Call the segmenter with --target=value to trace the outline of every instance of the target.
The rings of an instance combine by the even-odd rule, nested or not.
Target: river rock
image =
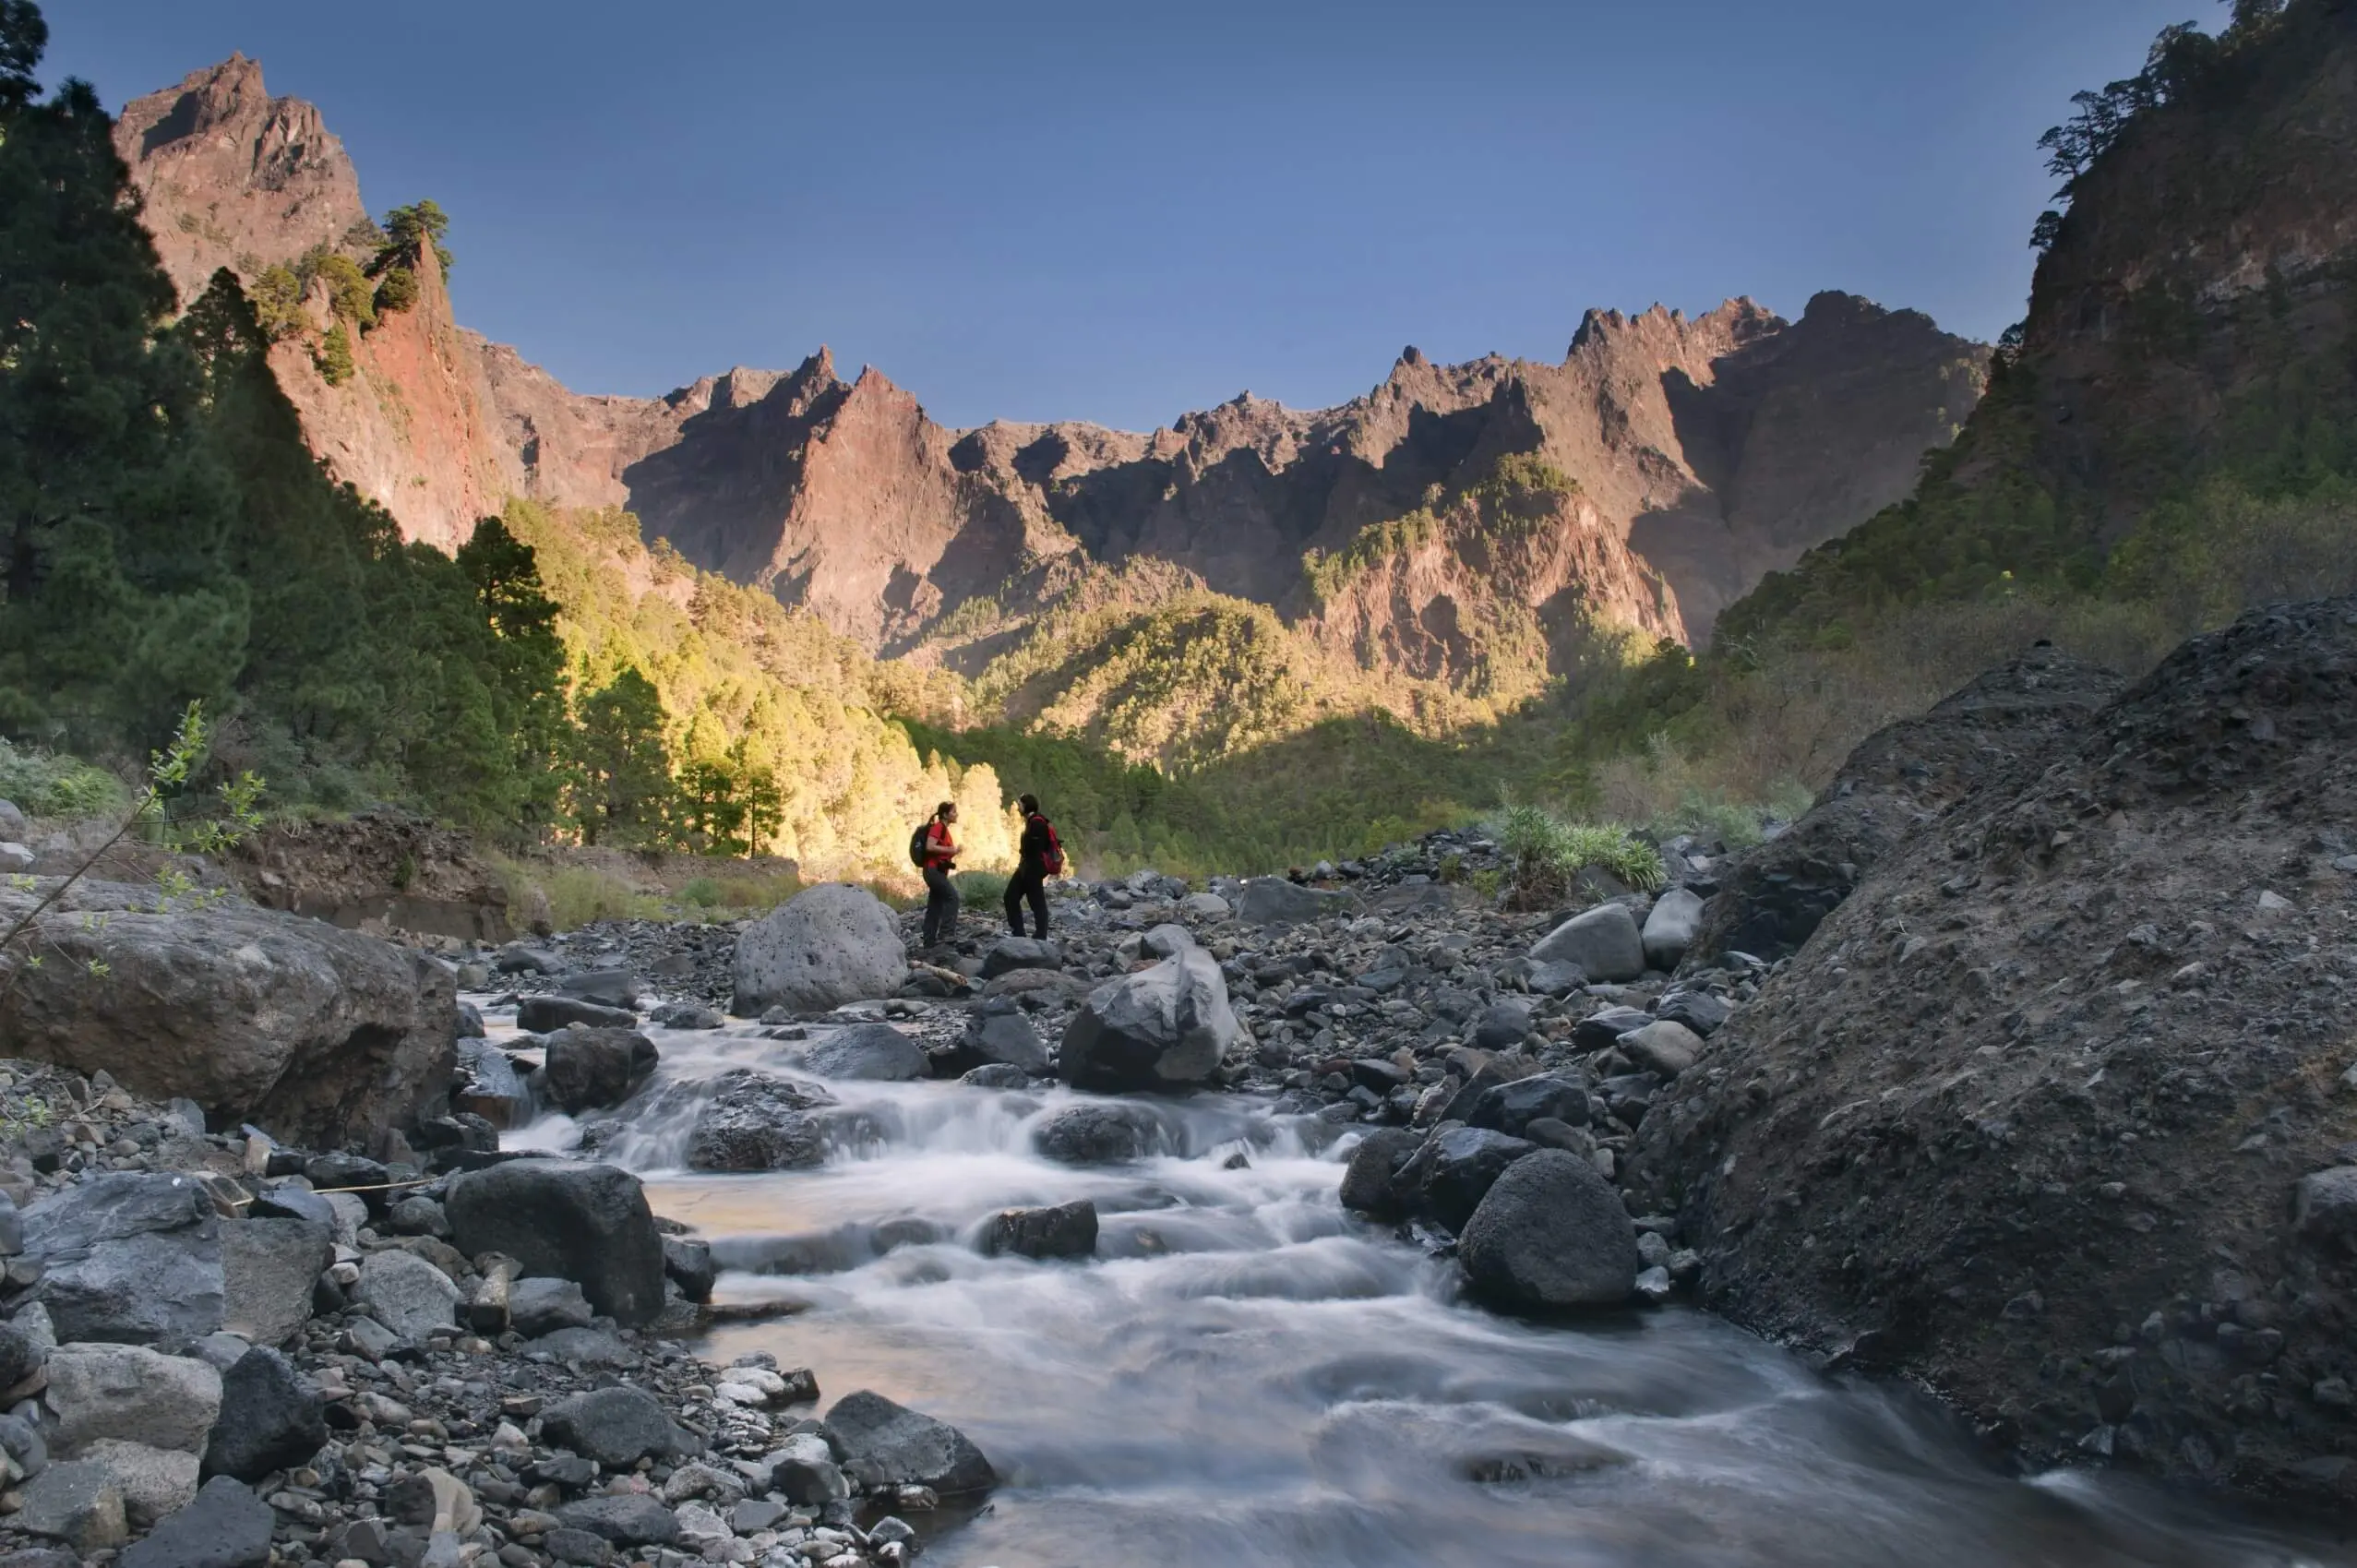
[[[1097,1243],[1099,1218],[1095,1201],[1084,1199],[1051,1207],[1007,1210],[995,1215],[984,1228],[981,1250],[987,1255],[1009,1253],[1036,1260],[1093,1255]]]
[[[1494,1003],[1483,1011],[1474,1026],[1472,1044],[1478,1048],[1489,1051],[1509,1050],[1518,1046],[1534,1026],[1534,1011],[1529,1002],[1514,999],[1503,999]]]
[[[222,1326],[224,1279],[219,1223],[210,1197],[191,1176],[118,1172],[93,1177],[24,1212],[25,1251],[45,1266],[38,1289],[60,1339],[138,1343],[185,1343]]]
[[[362,1263],[353,1302],[401,1339],[422,1343],[433,1330],[455,1324],[463,1294],[449,1276],[425,1259],[406,1251],[389,1250],[372,1253]]]
[[[1633,1226],[1618,1194],[1589,1161],[1558,1149],[1540,1149],[1513,1162],[1496,1179],[1463,1227],[1458,1251],[1469,1287],[1478,1299],[1508,1311],[1616,1304],[1630,1298],[1641,1263]]]
[[[162,1520],[152,1533],[126,1549],[116,1560],[117,1568],[263,1568],[269,1562],[275,1518],[272,1510],[245,1486],[227,1476],[216,1476],[202,1486],[192,1503]]]
[[[735,953],[735,1013],[752,1017],[775,1005],[804,1012],[820,1012],[849,1002],[897,995],[908,975],[904,952],[891,911],[870,892],[848,885],[832,884],[808,889],[740,933]]]
[[[825,1438],[813,1432],[791,1435],[771,1462],[771,1485],[795,1506],[819,1508],[849,1497],[850,1486],[833,1457],[833,1451]]]
[[[1200,1083],[1216,1071],[1227,1050],[1242,1038],[1217,960],[1202,950],[1191,949],[1147,969],[1109,981],[1094,990],[1066,1029],[1059,1063],[1059,1077],[1075,1087],[1106,1092],[1167,1089]]]
[[[517,1008],[518,1028],[531,1034],[547,1034],[576,1024],[591,1029],[629,1031],[638,1025],[638,1015],[629,1009],[605,1005],[576,997],[554,994],[539,994],[523,998]]]
[[[1020,969],[1060,969],[1064,963],[1063,950],[1059,944],[1041,939],[1009,935],[997,940],[982,957],[981,976],[986,981]]]
[[[463,1039],[458,1045],[461,1078],[452,1094],[453,1110],[482,1116],[497,1129],[502,1130],[520,1125],[528,1113],[530,1099],[524,1083],[507,1052],[486,1041]]]
[[[1115,1103],[1074,1106],[1055,1114],[1034,1131],[1033,1143],[1042,1156],[1066,1165],[1089,1166],[1123,1163],[1139,1159],[1159,1151],[1165,1143],[1165,1131],[1159,1119],[1144,1107]]]
[[[663,1458],[694,1452],[694,1443],[673,1422],[661,1403],[643,1390],[623,1384],[572,1395],[549,1406],[542,1414],[542,1430],[547,1441],[614,1469],[629,1467],[642,1458]]]
[[[526,1275],[560,1276],[579,1282],[595,1310],[631,1328],[650,1323],[661,1312],[664,1298],[661,1238],[638,1178],[611,1166],[527,1159],[508,1162],[453,1179],[445,1200],[457,1248],[469,1258],[492,1251],[516,1259]]]
[[[1466,1121],[1470,1127],[1498,1131],[1514,1137],[1523,1137],[1530,1121],[1550,1118],[1572,1126],[1585,1125],[1590,1119],[1589,1092],[1585,1083],[1570,1075],[1547,1074],[1526,1078],[1486,1089],[1472,1107]]]
[[[220,1231],[224,1288],[222,1326],[257,1345],[281,1346],[310,1319],[312,1285],[334,1259],[333,1225],[303,1218],[264,1218],[221,1221]]]
[[[1645,922],[1641,932],[1645,960],[1650,967],[1666,972],[1675,970],[1696,938],[1705,907],[1704,899],[1683,887],[1668,890],[1657,898]]]
[[[562,994],[615,1009],[628,1010],[638,1007],[641,995],[640,983],[637,976],[628,969],[606,968],[572,972],[558,979],[558,990]]]
[[[56,1418],[55,1443],[69,1457],[84,1444],[104,1438],[200,1454],[220,1411],[222,1394],[221,1374],[202,1359],[167,1355],[138,1346],[85,1343],[62,1345],[50,1356],[45,1402]]]
[[[1539,963],[1561,962],[1577,965],[1592,982],[1616,983],[1635,980],[1645,972],[1645,955],[1641,931],[1633,914],[1625,904],[1607,902],[1562,922],[1531,949],[1530,957]]]
[[[1413,1204],[1452,1230],[1461,1230],[1493,1183],[1514,1164],[1536,1152],[1537,1146],[1528,1141],[1487,1129],[1461,1126],[1438,1128],[1401,1169],[1395,1182],[1404,1193],[1412,1195]]]
[[[561,1506],[555,1516],[571,1528],[586,1531],[617,1546],[666,1546],[679,1539],[679,1527],[674,1513],[654,1498],[644,1494],[628,1493],[598,1496]]]
[[[1652,1017],[1641,1009],[1611,1004],[1581,1020],[1573,1028],[1573,1047],[1583,1052],[1603,1049],[1614,1046],[1623,1035],[1650,1023]]]
[[[1681,1023],[1665,1020],[1657,1020],[1621,1036],[1618,1047],[1639,1071],[1655,1072],[1665,1080],[1673,1079],[1693,1066],[1703,1051],[1703,1041]]]
[[[198,1490],[199,1466],[197,1454],[107,1438],[83,1445],[78,1462],[99,1466],[122,1498],[127,1525],[143,1530],[193,1502]]]
[[[701,1239],[666,1235],[662,1241],[665,1276],[677,1286],[687,1300],[697,1303],[709,1302],[719,1274],[709,1242]]]
[[[80,882],[36,924],[49,963],[18,970],[0,994],[0,1036],[14,1055],[59,1063],[87,1073],[104,1070],[132,1093],[159,1101],[185,1095],[219,1116],[217,1126],[252,1120],[299,1144],[338,1144],[411,1119],[445,1094],[453,1072],[458,1009],[451,974],[430,957],[321,921],[233,903],[153,914],[154,890],[122,884]],[[45,880],[30,890],[0,889],[0,923],[28,910],[48,889]]]
[[[566,1328],[589,1328],[593,1313],[580,1286],[572,1280],[543,1277],[528,1277],[516,1280],[510,1293],[510,1318],[516,1332],[533,1338]]]
[[[752,1171],[811,1167],[822,1163],[827,1149],[821,1123],[807,1111],[834,1103],[832,1096],[818,1086],[748,1069],[732,1069],[711,1081],[690,1132],[687,1163],[694,1170]]]
[[[573,1023],[547,1036],[541,1080],[555,1106],[569,1114],[620,1106],[652,1074],[660,1057],[655,1046],[643,1035],[627,1028],[592,1028]]]
[[[1348,896],[1340,892],[1303,887],[1280,877],[1249,879],[1241,884],[1235,907],[1236,916],[1246,924],[1260,926],[1295,924],[1320,920],[1347,909]]]
[[[1024,1076],[1046,1076],[1053,1070],[1048,1050],[1030,1019],[1018,1011],[979,1012],[970,1017],[965,1032],[956,1047],[936,1058],[935,1070],[958,1076],[982,1067],[1000,1065],[1018,1069]]]
[[[19,1508],[7,1521],[16,1529],[66,1542],[87,1560],[90,1553],[124,1545],[129,1533],[123,1496],[103,1466],[85,1461],[53,1464],[18,1490]]]
[[[864,1023],[845,1026],[813,1044],[804,1054],[800,1065],[807,1071],[824,1078],[852,1081],[905,1082],[927,1077],[929,1064],[922,1047],[905,1033],[886,1023]]]
[[[1340,1187],[1340,1200],[1345,1208],[1382,1221],[1399,1217],[1403,1209],[1394,1183],[1400,1169],[1422,1144],[1423,1135],[1405,1128],[1382,1128],[1369,1133],[1353,1148]]]
[[[245,1352],[221,1377],[221,1409],[204,1447],[203,1468],[206,1475],[228,1475],[247,1482],[257,1482],[273,1470],[291,1468],[307,1462],[329,1439],[320,1389],[279,1350],[259,1345]]]
[[[823,1423],[848,1478],[869,1489],[892,1486],[921,1486],[945,1495],[980,1491],[994,1484],[996,1477],[986,1456],[962,1433],[946,1423],[898,1405],[873,1392],[860,1391],[843,1396],[828,1413]]]
[[[1725,999],[1708,991],[1681,987],[1666,993],[1656,1007],[1655,1017],[1681,1024],[1702,1039],[1708,1039],[1731,1015],[1732,1009]]]

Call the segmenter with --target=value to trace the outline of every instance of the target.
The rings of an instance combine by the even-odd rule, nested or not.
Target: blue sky
[[[845,370],[873,362],[949,424],[1076,417],[1144,429],[1245,389],[1302,406],[1339,401],[1379,381],[1404,343],[1452,361],[1489,352],[1560,358],[1585,306],[1705,308],[1741,293],[1793,315],[1818,288],[1851,290],[1986,340],[2020,315],[2032,257],[2025,238],[2052,186],[2032,143],[2076,90],[2132,73],[2160,26],[2219,20],[2214,0],[1652,0],[1648,3],[1347,0],[1191,0],[1186,5],[695,0],[671,5],[425,0],[364,6],[274,0],[49,0],[53,42],[42,79],[84,76],[112,108],[240,49],[262,62],[270,90],[316,101],[355,160],[372,209],[432,196],[451,213],[459,316],[586,391],[652,394],[736,364],[788,366],[824,341]]]

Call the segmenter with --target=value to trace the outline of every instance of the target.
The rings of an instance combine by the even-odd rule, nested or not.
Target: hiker
[[[955,803],[944,801],[912,839],[911,858],[920,868],[928,896],[923,924],[921,948],[928,950],[955,937],[961,904],[961,897],[951,880],[958,849],[952,830],[959,815]]]
[[[1019,844],[1019,866],[1006,887],[1005,910],[1012,935],[1024,936],[1023,905],[1027,901],[1035,918],[1036,937],[1046,939],[1048,928],[1047,906],[1045,886],[1047,878],[1064,874],[1064,856],[1056,831],[1042,812],[1036,796],[1026,793],[1017,801],[1024,824]]]

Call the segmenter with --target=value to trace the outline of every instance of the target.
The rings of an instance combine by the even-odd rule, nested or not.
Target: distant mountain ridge
[[[1743,299],[1705,314],[1589,312],[1560,365],[1502,358],[1440,366],[1410,348],[1370,393],[1330,410],[1297,411],[1247,394],[1145,435],[1074,423],[947,428],[873,367],[846,383],[824,349],[787,374],[738,368],[655,399],[584,396],[457,323],[430,256],[413,305],[353,335],[353,375],[331,385],[305,342],[281,341],[272,359],[314,448],[336,474],[387,507],[408,536],[449,548],[512,494],[556,507],[627,507],[690,561],[805,607],[872,650],[980,669],[1026,634],[1025,613],[1104,578],[1182,584],[1267,606],[1336,658],[1459,689],[1493,688],[1505,662],[1535,678],[1563,668],[1573,643],[1598,628],[1698,640],[1721,607],[1760,578],[1908,493],[1926,450],[1949,441],[1981,393],[1987,352],[1917,315],[1826,293],[1790,323]],[[353,250],[369,220],[350,160],[311,104],[267,95],[258,65],[239,55],[125,107],[116,136],[168,270],[186,299],[221,265],[246,280],[318,246]],[[303,305],[320,331],[331,324],[327,286],[315,281]]]

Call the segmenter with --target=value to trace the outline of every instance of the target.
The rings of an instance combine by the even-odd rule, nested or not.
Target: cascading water
[[[657,1212],[694,1225],[724,1266],[720,1300],[792,1299],[798,1315],[717,1328],[700,1349],[722,1361],[757,1348],[815,1370],[830,1396],[867,1386],[955,1424],[981,1444],[1003,1479],[985,1511],[938,1525],[925,1562],[944,1568],[1071,1568],[1109,1563],[1285,1568],[1849,1565],[2255,1568],[2357,1562],[2321,1533],[2279,1533],[2115,1476],[2072,1472],[2018,1480],[1993,1470],[1945,1413],[1908,1391],[1824,1378],[1789,1355],[1698,1311],[1678,1308],[1538,1326],[1459,1302],[1449,1266],[1343,1214],[1336,1198],[1343,1147],[1250,1101],[1207,1096],[1158,1106],[1166,1153],[1131,1165],[1077,1169],[1040,1158],[1030,1141],[1041,1120],[1084,1096],[938,1083],[830,1083],[832,1151],[820,1167],[746,1176],[708,1176],[683,1167],[704,1086],[733,1068],[791,1074],[800,1048],[736,1024],[720,1033],[652,1030],[664,1061],[598,1155],[641,1173]],[[1101,1213],[1097,1256],[1079,1263],[982,1256],[972,1239],[993,1213],[1088,1197]],[[575,1124],[554,1115],[509,1135],[508,1146],[571,1147]]]

